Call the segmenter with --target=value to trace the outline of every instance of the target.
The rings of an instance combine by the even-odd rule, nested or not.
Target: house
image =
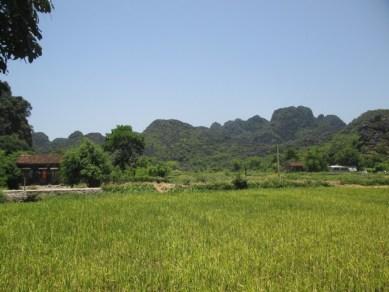
[[[328,169],[333,172],[356,172],[357,170],[357,168],[355,167],[346,166],[338,165],[330,165],[332,166],[328,166]]]
[[[59,183],[59,169],[62,158],[60,155],[54,154],[36,154],[32,155],[22,155],[17,159],[16,164],[22,171],[23,175],[23,184],[30,185],[54,185]]]
[[[286,170],[289,172],[297,172],[304,171],[304,164],[300,162],[291,162],[286,165]]]

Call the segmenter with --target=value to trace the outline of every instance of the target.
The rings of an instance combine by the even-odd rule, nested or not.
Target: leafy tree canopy
[[[3,148],[2,145],[15,146],[20,145],[19,149],[12,149],[15,150],[25,150],[25,145],[32,146],[32,128],[29,124],[27,119],[30,115],[32,107],[31,107],[30,103],[21,97],[12,96],[11,90],[8,84],[0,81],[0,148],[9,151],[9,149]]]
[[[327,161],[325,155],[321,152],[316,149],[311,149],[307,151],[305,158],[305,166],[308,171],[314,172],[323,171],[327,169]]]
[[[14,135],[10,135],[0,136],[0,149],[4,151],[7,155],[14,153],[18,151],[28,151],[32,148],[26,143],[26,141],[20,139],[17,135],[13,134]]]
[[[33,60],[42,55],[42,49],[38,41],[42,39],[42,35],[38,25],[39,21],[39,13],[50,13],[53,8],[52,2],[49,0],[0,0],[0,73],[6,73],[7,69],[7,63],[9,60],[24,59],[31,63]]]
[[[16,162],[17,154],[10,155],[6,155],[5,151],[0,150],[0,188],[2,187],[6,187],[10,189],[16,189],[19,187],[19,183],[21,178],[21,173],[20,169],[16,166]]]
[[[120,167],[122,170],[129,167],[134,167],[139,156],[142,155],[145,147],[145,144],[143,135],[133,132],[132,127],[127,125],[119,125],[108,134],[107,133],[106,140],[104,145],[104,149],[110,153],[111,153],[112,159],[114,165]]]
[[[86,183],[90,187],[95,187],[100,186],[103,181],[109,176],[111,169],[108,157],[103,151],[100,146],[96,145],[86,139],[79,147],[66,152],[61,166],[61,170],[65,183],[70,185],[74,185],[82,182]]]

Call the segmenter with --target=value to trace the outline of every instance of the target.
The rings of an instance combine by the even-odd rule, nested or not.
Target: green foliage
[[[217,183],[197,184],[192,185],[188,188],[185,188],[186,191],[195,191],[193,192],[200,191],[204,191],[202,192],[211,191],[225,191],[232,190],[234,189],[234,185],[230,183],[224,182],[217,182]]]
[[[289,147],[288,146],[283,156],[283,162],[295,161],[299,160],[299,156],[298,153],[295,148]]]
[[[334,156],[334,160],[337,164],[349,166],[354,166],[358,167],[360,164],[360,154],[357,149],[350,147],[343,147],[339,149],[338,150]]]
[[[150,157],[144,157],[144,156],[139,159],[137,163],[137,167],[135,171],[135,175],[138,176],[143,176],[158,177],[162,178],[167,177],[171,169],[177,167],[175,162],[170,162],[166,163],[158,162],[154,159],[148,158]],[[170,164],[172,168],[169,167]]]
[[[234,160],[232,163],[232,170],[236,172],[237,172],[241,171],[244,167],[244,163],[240,160]]]
[[[0,59],[0,72],[6,73],[8,60],[25,59],[31,63],[33,60],[42,55],[42,49],[38,42],[42,37],[41,32],[38,26],[39,20],[38,13],[50,13],[53,7],[51,0],[19,0],[15,1],[5,0],[0,0],[0,38],[1,42]]]
[[[389,159],[388,161],[377,163],[374,169],[376,172],[380,172],[384,171],[389,172]]]
[[[0,204],[4,203],[6,201],[5,198],[5,197],[1,189],[0,190]]]
[[[107,180],[111,169],[108,157],[99,146],[94,144],[87,140],[85,140],[79,147],[68,151],[65,155],[61,167],[62,175],[66,184],[73,185],[83,182],[87,184],[90,187],[99,187],[103,181]]]
[[[294,180],[282,178],[268,178],[264,180],[259,182],[250,183],[249,186],[251,188],[296,188],[296,187],[300,188],[313,187],[328,187],[332,186],[327,182],[322,180]]]
[[[26,151],[31,150],[31,147],[23,140],[19,138],[16,134],[11,134],[13,135],[8,135],[0,136],[0,149],[4,151],[7,154],[16,153],[14,152],[22,151]]]
[[[72,186],[80,183],[81,179],[81,164],[80,157],[78,149],[71,149],[66,152],[63,158],[63,160],[61,166],[61,174],[64,180],[64,183]]]
[[[232,181],[232,183],[235,189],[246,189],[248,188],[248,184],[247,180],[243,178],[239,175]]]
[[[304,164],[306,169],[309,171],[314,172],[323,171],[327,169],[327,161],[325,156],[323,153],[316,149],[312,149],[308,150],[305,156],[305,160]]]
[[[122,170],[129,167],[135,167],[138,157],[143,153],[145,145],[144,139],[142,135],[137,133],[133,132],[131,126],[126,126],[120,125],[113,129],[106,137],[106,141],[104,145],[104,149],[110,153],[112,157],[113,165],[120,167]]]
[[[209,128],[203,127],[195,127],[177,120],[155,120],[144,132],[146,144],[145,154],[162,161],[173,160],[178,161],[184,170],[199,170],[212,169],[217,170],[234,167],[237,172],[239,167],[233,160],[244,161],[247,157],[264,156],[274,152],[273,145],[278,144],[291,145],[297,149],[302,146],[309,146],[325,141],[346,126],[337,116],[324,116],[314,117],[310,109],[303,107],[291,107],[275,111],[271,122],[258,116],[254,116],[246,121],[239,119],[227,122],[223,125],[215,123]],[[252,169],[271,169],[272,165],[267,161],[261,161],[260,165],[252,165]],[[288,160],[296,156],[290,151]],[[244,162],[246,167],[250,170],[250,166]]]
[[[250,170],[260,170],[262,168],[263,164],[263,162],[261,158],[257,157],[250,157],[246,159],[245,162],[246,167]]]
[[[9,189],[18,189],[21,179],[21,173],[20,169],[16,166],[16,162],[17,154],[10,155],[6,155],[5,152],[4,152],[0,150],[0,188],[2,187],[6,187]]]
[[[8,84],[5,82],[0,81],[0,148],[8,152],[23,150],[32,145],[32,129],[28,122],[28,117],[30,116],[31,106],[26,100],[21,97],[14,97]]]
[[[351,177],[344,177],[340,178],[340,184],[345,185],[352,185],[371,186],[389,186],[389,177],[368,176],[363,176],[355,177],[357,176],[353,176]]]
[[[165,165],[161,164],[163,163],[159,163],[153,166],[150,166],[148,169],[148,174],[149,176],[158,177],[166,177],[169,173],[169,168]]]

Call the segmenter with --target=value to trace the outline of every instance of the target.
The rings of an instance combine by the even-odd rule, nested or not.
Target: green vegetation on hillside
[[[306,145],[313,145],[327,140],[334,134],[344,128],[345,124],[336,116],[321,116],[315,118],[310,108],[301,107],[290,107],[276,110],[270,122],[256,115],[246,121],[239,119],[227,122],[223,125],[215,123],[210,128],[202,127],[196,127],[174,120],[156,120],[144,131],[146,146],[146,154],[161,160],[175,160],[180,162],[182,166],[189,168],[222,168],[229,167],[234,159],[242,159],[257,156],[263,156],[272,152],[275,144],[292,145],[299,147]]]
[[[145,141],[145,155],[157,161],[176,161],[181,168],[189,170],[210,170],[233,169],[252,169],[266,171],[273,171],[276,167],[276,143],[280,146],[282,167],[287,168],[289,163],[299,162],[305,164],[305,170],[312,171],[325,171],[328,165],[337,164],[379,171],[389,170],[389,121],[389,110],[379,110],[366,112],[347,126],[336,116],[332,115],[315,117],[310,109],[305,106],[283,108],[275,110],[270,122],[258,116],[253,117],[245,121],[239,119],[227,122],[223,125],[216,123],[212,124],[210,128],[202,127],[195,127],[177,120],[157,120],[150,124],[143,133]],[[42,133],[33,133],[33,145],[35,150],[39,152],[62,152],[74,146],[78,146],[85,137],[98,144],[104,144],[105,137],[97,133],[85,135],[77,131],[67,138],[59,138],[50,142],[47,136]]]

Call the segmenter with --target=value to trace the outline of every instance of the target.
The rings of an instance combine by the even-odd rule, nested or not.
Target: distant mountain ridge
[[[143,132],[146,142],[145,154],[163,160],[175,160],[185,163],[191,163],[196,160],[209,159],[218,162],[232,157],[242,157],[266,153],[276,143],[299,145],[310,145],[320,143],[328,139],[334,134],[347,126],[339,117],[332,115],[315,117],[311,109],[303,106],[288,107],[275,110],[270,121],[257,115],[246,120],[238,119],[227,121],[223,125],[216,122],[209,127],[196,127],[178,120],[165,120],[159,119],[152,122]],[[87,138],[98,144],[103,144],[105,137],[99,133],[84,134],[77,130],[67,138],[58,138],[51,141],[43,132],[33,133],[33,146],[36,152],[61,152],[72,147],[79,145],[83,138]]]
[[[231,157],[238,158],[268,153],[275,143],[302,146],[318,144],[329,139],[336,133],[345,128],[346,124],[338,117],[333,115],[315,117],[310,108],[300,106],[279,109],[274,112],[270,121],[257,115],[245,120],[238,119],[226,122],[222,125],[218,123],[213,123],[210,128],[204,127],[195,127],[177,120],[156,120],[147,127],[144,132],[146,143],[146,154],[164,160],[177,160],[184,164],[192,164],[202,160],[210,163],[219,164],[226,160],[231,160]]]
[[[50,141],[49,137],[45,133],[41,132],[34,132],[32,135],[32,140],[33,148],[36,152],[40,153],[57,152],[61,152],[65,151],[70,148],[74,147],[80,144],[83,139],[86,138],[97,144],[102,145],[105,140],[105,136],[99,133],[89,133],[85,135],[79,131],[75,131],[67,138],[57,138],[52,141]]]

